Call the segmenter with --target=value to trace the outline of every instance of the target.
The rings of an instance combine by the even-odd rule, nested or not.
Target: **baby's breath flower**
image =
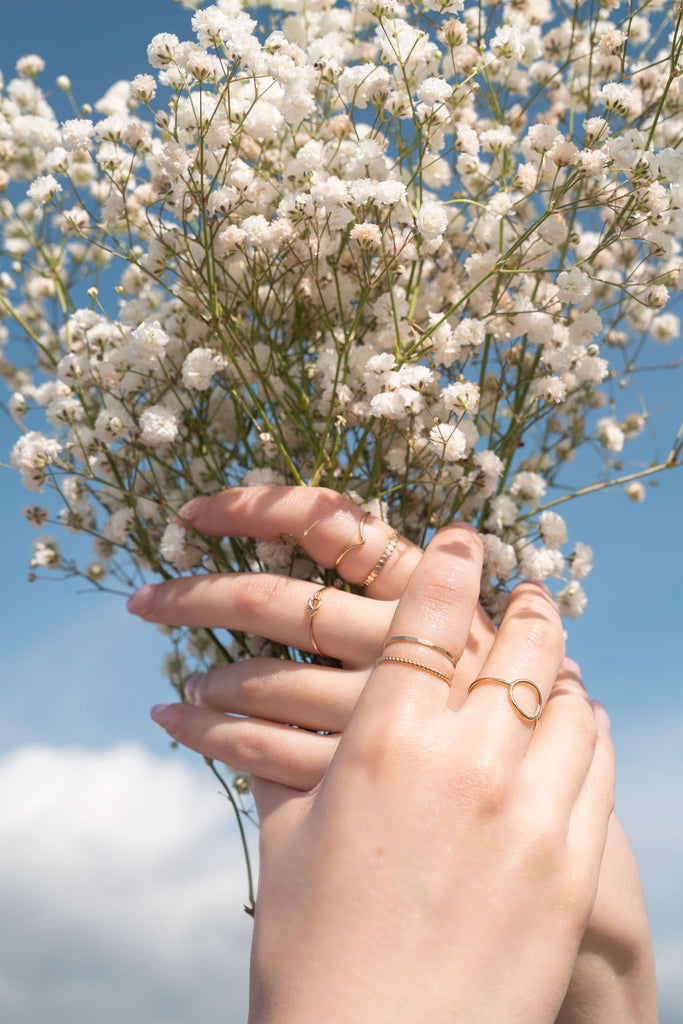
[[[45,61],[38,55],[32,54],[20,57],[16,64],[16,68],[18,75],[24,78],[34,78],[45,69]]]
[[[69,152],[88,151],[92,148],[92,140],[95,130],[93,122],[83,118],[63,122],[61,129],[62,146]]]
[[[173,442],[178,434],[178,418],[175,412],[162,405],[155,405],[144,410],[140,417],[141,439],[144,444],[154,447]]]
[[[589,294],[591,290],[591,282],[589,277],[577,267],[573,267],[570,271],[563,271],[557,276],[558,296],[562,302],[576,302]]]
[[[52,174],[49,174],[40,176],[33,181],[27,191],[28,198],[32,201],[35,206],[41,206],[51,200],[55,194],[63,191],[62,186]]]
[[[555,600],[561,615],[570,618],[577,618],[584,612],[588,599],[580,583],[574,580],[569,584],[555,596]]]
[[[458,461],[465,455],[468,446],[466,436],[460,428],[444,424],[438,424],[431,429],[429,436],[431,448],[442,458],[448,462]]]
[[[645,486],[639,481],[632,481],[626,485],[625,492],[630,500],[636,503],[640,503],[644,501],[646,496]]]

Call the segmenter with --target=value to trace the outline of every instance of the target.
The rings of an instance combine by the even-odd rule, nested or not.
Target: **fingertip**
[[[179,525],[195,524],[200,517],[211,497],[206,495],[192,499],[181,507],[173,521]]]
[[[155,599],[155,586],[151,584],[147,584],[141,588],[128,598],[126,605],[128,612],[137,616],[144,617],[150,614],[154,605]]]
[[[611,728],[611,722],[608,713],[603,705],[599,701],[591,700],[591,705],[593,709],[594,715],[599,725],[609,732]]]

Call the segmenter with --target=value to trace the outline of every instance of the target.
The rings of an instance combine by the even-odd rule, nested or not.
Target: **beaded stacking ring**
[[[509,701],[514,711],[521,720],[527,723],[533,723],[534,731],[537,727],[542,708],[542,697],[539,687],[529,679],[519,679],[508,681],[494,677],[482,677],[474,681],[468,688],[468,695],[476,686],[494,684],[501,685],[507,688]],[[531,690],[536,698],[537,706],[534,712],[530,714],[523,709],[515,698],[515,689],[521,686]]]
[[[398,542],[400,534],[395,529],[385,549],[377,562],[373,568],[359,585],[360,590],[366,590],[375,580],[385,565],[395,548]]]
[[[449,676],[425,664],[406,658],[394,656],[381,656],[376,663],[378,665],[384,663],[396,663],[410,666],[419,669],[432,675],[438,678],[451,687],[452,681]]]
[[[321,595],[326,589],[336,589],[328,585],[320,588],[307,600],[307,610],[309,617],[309,638],[314,651],[319,657],[327,657],[319,648],[316,641],[314,629],[314,622],[315,616],[322,604]]]
[[[370,515],[370,511],[366,511],[359,522],[359,540],[351,543],[342,549],[334,564],[334,569],[338,570],[340,563],[347,553],[356,548],[361,547],[365,544],[366,539],[365,534],[365,524]]]

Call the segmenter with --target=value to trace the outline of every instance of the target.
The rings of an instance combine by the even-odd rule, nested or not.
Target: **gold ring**
[[[328,585],[317,590],[307,601],[307,611],[309,615],[309,635],[311,644],[315,653],[321,657],[327,657],[319,648],[315,639],[314,626],[314,620],[315,616],[322,604],[322,600],[320,596],[326,589],[335,589]]]
[[[496,677],[482,677],[474,681],[468,688],[468,694],[478,685],[493,684],[505,686],[508,690],[508,698],[512,707],[519,718],[528,723],[533,723],[535,730],[538,725],[538,721],[542,708],[542,697],[539,687],[529,679],[517,679],[510,682]],[[537,706],[534,713],[530,714],[524,710],[516,700],[514,692],[517,686],[523,686],[532,690],[537,700]]]
[[[319,517],[305,529],[301,537],[297,538],[291,534],[285,533],[279,533],[279,540],[291,543],[296,547],[301,547],[303,542],[314,527],[323,520],[324,517]]]
[[[365,590],[374,582],[386,563],[397,545],[399,538],[398,530],[395,529],[385,549],[377,562],[371,571],[359,585],[361,590]]]
[[[410,659],[394,656],[382,656],[377,660],[376,665],[383,663],[396,663],[410,666],[426,672],[438,678],[451,687],[452,681],[447,675],[425,664]]]
[[[359,540],[348,545],[340,552],[334,564],[334,569],[337,570],[344,556],[353,549],[363,546],[366,540],[365,533],[365,521],[370,517],[370,512],[366,510],[358,524],[359,530]]]
[[[386,639],[383,644],[383,649],[394,643],[401,642],[411,643],[435,650],[447,658],[455,668],[456,660],[453,654],[443,647],[431,641],[411,636],[395,635]]]

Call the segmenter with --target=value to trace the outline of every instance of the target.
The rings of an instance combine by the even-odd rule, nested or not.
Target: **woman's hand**
[[[604,716],[593,711],[582,688],[569,677],[554,686],[563,658],[562,628],[551,598],[537,585],[517,587],[505,617],[481,670],[483,677],[534,680],[546,705],[537,731],[517,715],[501,685],[487,683],[472,689],[455,679],[451,688],[428,670],[448,674],[451,664],[441,651],[403,640],[391,645],[391,656],[419,664],[379,661],[362,693],[320,786],[296,798],[280,784],[261,782],[254,789],[262,824],[261,864],[252,959],[251,1024],[334,1022],[491,1022],[523,1020],[528,1024],[550,1024],[559,1013],[595,894],[613,798],[612,750]],[[472,529],[456,525],[438,532],[409,582],[390,624],[391,635],[421,637],[451,652],[457,666],[464,652],[476,610],[482,557],[481,543]]]
[[[320,649],[354,667],[343,670],[261,658],[216,669],[189,682],[187,696],[198,706],[174,705],[158,710],[156,717],[175,739],[206,755],[300,791],[312,789],[322,778],[385,638],[396,602],[423,553],[402,537],[367,592],[374,600],[329,590],[322,594],[314,632]],[[632,854],[616,820],[612,819],[598,896],[561,1018],[563,1023],[590,1021],[655,1021],[654,984],[647,924]],[[311,651],[307,601],[319,586],[279,576],[257,575],[194,577],[144,589],[131,608],[153,621],[177,624],[227,626],[263,635]],[[302,488],[247,488],[227,491],[192,503],[186,518],[198,532],[215,535],[248,535],[272,539],[284,534],[302,538],[301,545],[322,566],[332,567],[346,545],[358,542],[361,511],[335,492]],[[390,528],[374,519],[365,525],[366,544],[353,546],[341,560],[338,572],[357,584],[373,569],[392,537]],[[456,670],[456,686],[478,675],[496,631],[478,606],[464,652]],[[563,671],[579,682],[578,666],[567,661]]]

